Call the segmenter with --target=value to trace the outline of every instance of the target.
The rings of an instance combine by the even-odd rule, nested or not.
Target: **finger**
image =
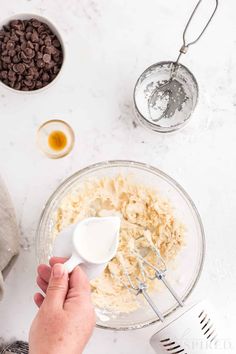
[[[48,285],[48,282],[45,282],[39,275],[36,280],[37,284],[42,291],[46,294],[47,289]]]
[[[53,267],[55,264],[60,263],[65,263],[68,259],[69,258],[61,257],[52,257],[49,261],[50,266]]]
[[[38,266],[38,273],[39,277],[43,279],[44,281],[48,283],[51,275],[51,267],[47,265],[43,264],[42,264]]]
[[[63,308],[64,302],[67,294],[68,288],[68,273],[66,269],[63,264],[58,263],[53,266],[51,276],[46,293],[45,302],[44,300],[45,305],[47,305],[51,308]]]
[[[67,296],[66,303],[67,301],[72,302],[70,301],[81,303],[81,301],[83,301],[87,299],[90,299],[90,286],[89,281],[86,275],[83,270],[79,267],[76,267],[73,271],[70,276],[69,283],[69,290]]]
[[[34,296],[34,301],[36,305],[40,308],[40,307],[42,304],[44,300],[44,296],[40,293],[36,293]]]

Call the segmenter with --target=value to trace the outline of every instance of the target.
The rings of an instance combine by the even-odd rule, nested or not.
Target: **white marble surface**
[[[147,0],[72,0],[68,1],[56,0],[15,0],[7,1],[1,0],[0,21],[12,14],[26,12],[42,14],[52,19],[60,29],[67,45],[67,59],[63,75],[51,89],[40,94],[26,95],[12,93],[0,86],[0,115],[1,119],[0,140],[0,172],[8,186],[14,201],[21,231],[21,254],[6,282],[6,296],[0,307],[0,337],[26,339],[30,323],[36,311],[32,298],[35,288],[35,273],[36,263],[34,247],[35,230],[44,203],[61,181],[80,168],[95,162],[110,159],[131,159],[149,163],[162,169],[180,182],[192,197],[200,211],[205,227],[207,242],[207,253],[203,275],[190,301],[207,296],[220,312],[224,333],[223,338],[232,342],[235,335],[236,306],[235,302],[236,282],[236,116],[236,24],[235,20],[236,4],[235,0],[221,1],[219,12],[209,31],[182,61],[196,75],[200,88],[200,100],[191,124],[177,134],[164,136],[151,133],[133,124],[132,91],[138,75],[149,65],[160,60],[174,59],[181,44],[181,30],[196,0]],[[76,136],[76,145],[72,153],[66,158],[56,161],[49,160],[38,151],[35,142],[36,129],[44,121],[53,118],[65,119],[73,126]],[[153,352],[147,341],[159,326],[154,326],[144,330],[122,333],[96,330],[85,353],[149,354]]]

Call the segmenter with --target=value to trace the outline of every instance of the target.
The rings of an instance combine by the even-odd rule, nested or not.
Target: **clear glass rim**
[[[74,182],[78,177],[82,177],[86,175],[90,172],[112,167],[135,167],[157,175],[167,181],[180,192],[190,205],[196,217],[200,230],[202,245],[200,260],[195,278],[193,282],[182,299],[183,303],[188,298],[195,288],[200,278],[202,271],[205,258],[205,251],[206,247],[204,227],[199,213],[194,203],[182,186],[171,177],[157,168],[145,163],[127,160],[109,160],[101,162],[93,164],[81,169],[63,181],[50,197],[45,205],[41,214],[36,232],[36,257],[39,264],[39,237],[45,223],[47,225],[48,216],[48,211],[51,207],[53,202],[55,202],[55,198],[66,188]],[[159,322],[158,318],[155,319],[131,325],[112,327],[100,324],[96,324],[96,328],[119,331],[135,330],[144,328]],[[164,314],[165,319],[180,306],[177,304]]]
[[[159,133],[173,133],[185,127],[191,120],[193,111],[190,112],[188,116],[181,124],[175,125],[168,127],[163,127],[151,122],[146,118],[144,117],[138,108],[136,100],[136,93],[138,85],[140,80],[146,72],[158,66],[168,64],[175,63],[172,61],[162,61],[154,64],[153,64],[144,70],[137,80],[134,87],[133,94],[133,100],[135,112],[136,117],[139,123],[147,129]],[[198,103],[199,97],[199,87],[197,81],[195,77],[192,73],[187,67],[180,63],[178,65],[182,67],[191,77],[193,81],[196,86],[196,94],[197,92],[196,103],[193,109],[195,109]]]

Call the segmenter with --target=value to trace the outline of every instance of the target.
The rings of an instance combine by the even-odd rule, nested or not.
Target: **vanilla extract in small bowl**
[[[66,147],[67,143],[67,138],[64,132],[57,130],[56,131],[52,131],[48,137],[48,144],[51,149],[56,151],[60,151],[64,149]]]
[[[37,136],[37,142],[40,149],[46,156],[53,159],[57,159],[65,156],[69,154],[73,148],[74,144],[74,133],[71,127],[65,122],[61,120],[51,120],[46,122],[38,129]]]

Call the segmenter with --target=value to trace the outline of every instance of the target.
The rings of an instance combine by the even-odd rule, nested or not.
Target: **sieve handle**
[[[176,62],[177,64],[182,54],[186,54],[190,46],[198,42],[198,41],[202,36],[208,27],[214,16],[217,10],[219,4],[219,0],[215,0],[216,2],[215,8],[214,8],[213,12],[210,17],[203,29],[200,33],[196,38],[196,39],[188,43],[186,43],[186,34],[188,30],[192,20],[198,9],[202,1],[203,0],[199,0],[192,13],[187,23],[183,33],[183,44],[181,48],[180,49],[180,53]]]

